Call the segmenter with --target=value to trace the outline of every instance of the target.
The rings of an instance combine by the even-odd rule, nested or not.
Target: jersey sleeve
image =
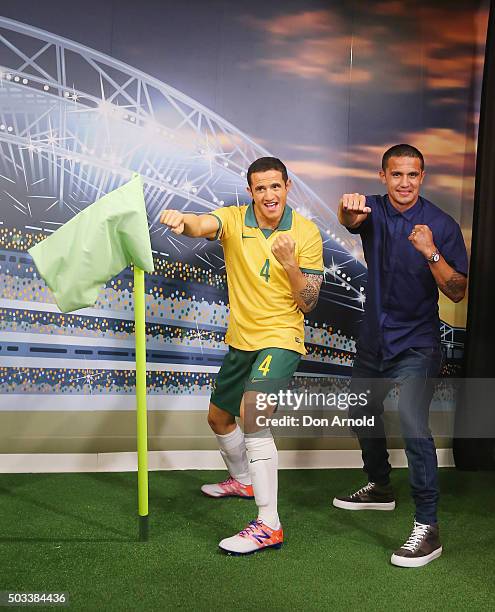
[[[215,237],[209,240],[219,240],[222,242],[230,236],[232,232],[232,227],[234,223],[233,212],[238,207],[230,206],[225,207],[217,208],[209,214],[217,219],[219,226]]]
[[[439,251],[449,265],[459,273],[467,277],[468,271],[468,261],[466,248],[460,227],[456,222],[452,220],[448,227],[447,231],[443,237],[442,244],[438,245]]]
[[[305,233],[302,246],[299,252],[298,261],[300,270],[305,273],[322,275],[324,267],[323,260],[323,247],[321,235],[316,225],[313,222]]]

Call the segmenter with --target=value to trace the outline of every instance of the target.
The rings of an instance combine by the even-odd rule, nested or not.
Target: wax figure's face
[[[421,184],[422,184],[425,172],[421,169],[421,162],[418,157],[392,157],[388,160],[386,170],[379,173],[383,184],[387,186],[388,195],[392,203],[400,208],[410,207],[417,201]]]
[[[291,183],[290,178],[285,184],[281,171],[273,169],[262,172],[256,172],[251,175],[250,180],[250,185],[247,189],[254,201],[254,208],[257,220],[259,225],[267,224],[276,226],[282,217],[286,204],[288,193],[291,187]]]

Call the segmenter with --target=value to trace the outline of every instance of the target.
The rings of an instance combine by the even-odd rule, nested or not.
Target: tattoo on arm
[[[303,312],[310,312],[315,306],[318,300],[320,288],[322,283],[323,278],[322,275],[303,273],[303,274],[306,279],[306,285],[302,290],[298,292],[297,298],[297,303]]]
[[[457,272],[454,272],[450,279],[440,285],[441,291],[450,299],[455,302],[458,302],[463,299],[465,293],[467,281],[465,277],[461,274]]]

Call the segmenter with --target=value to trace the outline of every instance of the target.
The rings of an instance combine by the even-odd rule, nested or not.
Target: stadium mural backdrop
[[[335,212],[342,192],[382,193],[377,174],[383,150],[396,142],[409,142],[424,151],[427,174],[423,193],[460,221],[468,246],[470,241],[478,115],[487,15],[486,1],[434,2],[373,1],[344,4],[334,1],[239,1],[234,5],[223,0],[163,4],[153,0],[74,4],[69,12],[61,1],[3,2],[0,23],[0,396],[1,411],[131,411],[134,407],[134,372],[132,274],[128,269],[108,283],[94,307],[61,315],[26,251],[91,203],[129,179],[133,171],[142,174],[156,271],[146,277],[149,409],[186,412],[206,409],[210,389],[225,350],[224,337],[229,312],[223,253],[219,244],[173,235],[157,222],[165,206],[202,214],[221,206],[247,203],[246,168],[258,156],[273,155],[285,160],[294,182],[288,204],[317,223],[324,238],[325,275],[318,307],[306,319],[307,354],[299,374],[349,374],[366,296],[366,272],[359,241],[339,227]],[[441,299],[442,336],[453,373],[463,353],[466,301],[457,306]]]

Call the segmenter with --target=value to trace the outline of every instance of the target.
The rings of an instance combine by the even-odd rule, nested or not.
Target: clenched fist
[[[366,199],[365,195],[361,195],[357,193],[350,194],[343,194],[343,195],[340,201],[340,204],[344,212],[357,215],[360,214],[367,214],[371,213],[371,208],[366,205]]]
[[[165,210],[161,212],[160,219],[160,223],[166,225],[171,229],[173,233],[178,234],[182,234],[184,231],[184,214],[179,211],[175,210]]]
[[[283,267],[297,265],[295,254],[295,242],[291,236],[287,234],[280,234],[274,241],[272,245],[271,250],[277,260]]]
[[[435,249],[432,233],[428,225],[415,225],[408,238],[415,248],[426,257],[429,258]]]

